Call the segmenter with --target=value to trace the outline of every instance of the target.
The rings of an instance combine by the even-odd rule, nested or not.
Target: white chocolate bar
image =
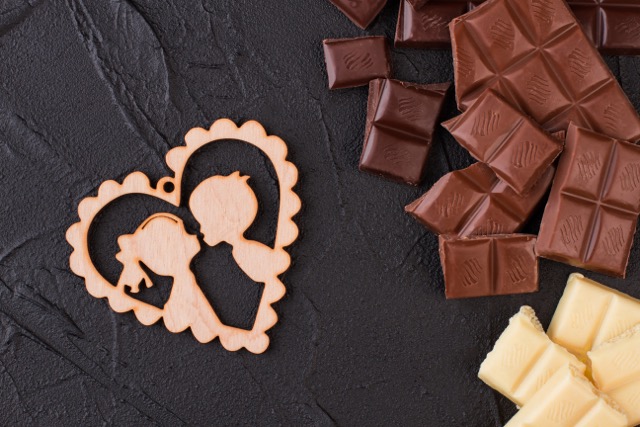
[[[568,349],[582,360],[586,361],[587,352],[596,346],[620,334],[640,322],[640,301],[629,296],[588,279],[577,273],[570,275],[563,295],[557,307],[549,328],[548,333],[551,340]]]
[[[529,400],[545,383],[556,371],[565,365],[573,365],[579,372],[584,372],[586,366],[573,355],[560,346],[552,342],[545,333],[532,308],[524,305],[517,314],[510,319],[509,325],[504,331],[482,364],[478,375],[481,380],[504,395],[519,406],[526,404]]]
[[[626,416],[613,400],[597,390],[576,368],[566,364],[552,376],[546,383],[520,410],[504,427],[627,427],[628,421]]]
[[[635,326],[621,335],[598,346],[587,354],[591,362],[592,374],[595,383],[598,388],[609,395],[627,414],[630,426],[640,424],[640,325]]]

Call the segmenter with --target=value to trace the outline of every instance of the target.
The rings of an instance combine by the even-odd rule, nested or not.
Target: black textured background
[[[547,326],[572,267],[541,261],[541,290],[538,294],[445,302],[436,238],[403,213],[403,207],[449,170],[469,165],[470,159],[445,132],[439,132],[422,189],[391,183],[356,171],[364,127],[366,88],[328,92],[321,46],[322,38],[394,33],[398,2],[392,0],[369,31],[360,31],[325,0],[1,0],[0,5],[0,351],[0,425],[238,425],[368,425],[499,426],[514,413],[514,406],[476,379],[477,368],[512,314],[524,303],[532,305]],[[145,328],[130,314],[113,314],[106,302],[89,297],[82,280],[70,273],[65,230],[77,220],[77,204],[107,179],[120,179],[138,169],[155,180],[167,173],[163,156],[191,127],[204,126],[223,116],[241,122],[255,118],[290,144],[290,158],[300,169],[298,191],[305,207],[297,218],[302,236],[290,249],[294,264],[283,277],[288,295],[275,306],[281,322],[269,332],[272,343],[265,355],[226,352],[217,341],[202,346],[188,333],[173,336],[160,325]],[[194,263],[203,287],[227,322],[250,326],[260,290],[233,267],[227,247],[206,250]],[[203,153],[190,168],[190,186],[209,174],[239,169],[248,174],[263,203],[262,219],[251,232],[254,237],[269,243],[277,208],[275,184],[261,155],[229,142],[220,152]],[[130,199],[107,209],[92,234],[96,261],[108,277],[117,278],[120,267],[112,258],[117,234],[132,231],[151,211],[167,208],[152,201]],[[395,78],[426,83],[452,80],[452,63],[449,51],[395,50],[393,56]],[[606,59],[637,108],[640,104],[640,57]],[[635,247],[625,282],[590,273],[593,278],[640,297],[639,247]],[[170,283],[163,283],[145,297],[160,304],[167,296]],[[456,114],[452,96],[445,109],[446,118]]]

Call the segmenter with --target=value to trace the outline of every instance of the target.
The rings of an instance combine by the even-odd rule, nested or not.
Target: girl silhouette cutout
[[[170,295],[163,309],[164,322],[168,330],[175,333],[183,331],[190,327],[195,337],[202,342],[209,342],[216,336],[211,331],[211,325],[220,325],[220,321],[197,283],[194,275],[190,269],[191,261],[201,248],[197,237],[186,232],[183,221],[174,215],[162,213],[147,218],[133,234],[120,236],[117,241],[121,251],[115,256],[124,266],[117,285],[123,292],[126,285],[132,293],[138,293],[140,285],[143,281],[148,288],[154,285],[141,266],[143,264],[158,275],[173,277],[173,284]]]

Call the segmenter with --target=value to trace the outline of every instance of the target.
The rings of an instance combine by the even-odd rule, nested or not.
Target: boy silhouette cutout
[[[224,241],[232,246],[232,254],[238,265],[254,282],[263,283],[274,279],[288,268],[290,261],[289,255],[283,250],[277,250],[256,241],[245,239],[244,234],[253,223],[258,213],[258,201],[253,191],[247,182],[249,176],[241,176],[239,172],[235,172],[228,176],[214,176],[207,179],[197,186],[189,199],[189,208],[200,225],[205,243],[213,247]]]

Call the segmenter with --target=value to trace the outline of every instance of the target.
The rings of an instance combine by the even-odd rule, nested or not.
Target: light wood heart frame
[[[91,260],[88,240],[90,228],[95,218],[108,204],[121,197],[133,194],[141,194],[159,198],[179,208],[181,202],[182,180],[189,158],[200,148],[219,141],[234,140],[247,143],[256,147],[272,161],[279,185],[280,205],[273,251],[286,258],[285,272],[290,265],[290,258],[284,247],[291,245],[298,238],[298,228],[292,219],[301,209],[301,201],[293,190],[298,178],[298,170],[294,164],[286,160],[288,150],[284,141],[275,135],[268,135],[262,125],[255,121],[249,121],[239,127],[230,119],[220,119],[213,123],[209,129],[197,128],[191,129],[185,136],[186,145],[171,149],[166,156],[166,162],[174,175],[161,178],[155,187],[151,185],[149,178],[142,172],[132,172],[122,182],[106,181],[100,185],[97,196],[84,198],[79,204],[78,209],[80,221],[72,225],[66,233],[67,242],[74,248],[70,258],[70,267],[73,272],[84,279],[89,294],[97,298],[106,298],[114,311],[121,313],[132,311],[143,325],[152,325],[164,316],[164,309],[145,303],[125,293],[124,289],[114,285],[101,275]],[[269,344],[269,339],[265,332],[277,323],[277,314],[271,305],[284,297],[285,289],[277,273],[266,280],[253,327],[249,330],[228,326],[218,320],[199,326],[201,333],[196,333],[196,327],[190,328],[199,342],[208,342],[218,337],[223,347],[231,352],[244,348],[255,354],[264,352]]]

